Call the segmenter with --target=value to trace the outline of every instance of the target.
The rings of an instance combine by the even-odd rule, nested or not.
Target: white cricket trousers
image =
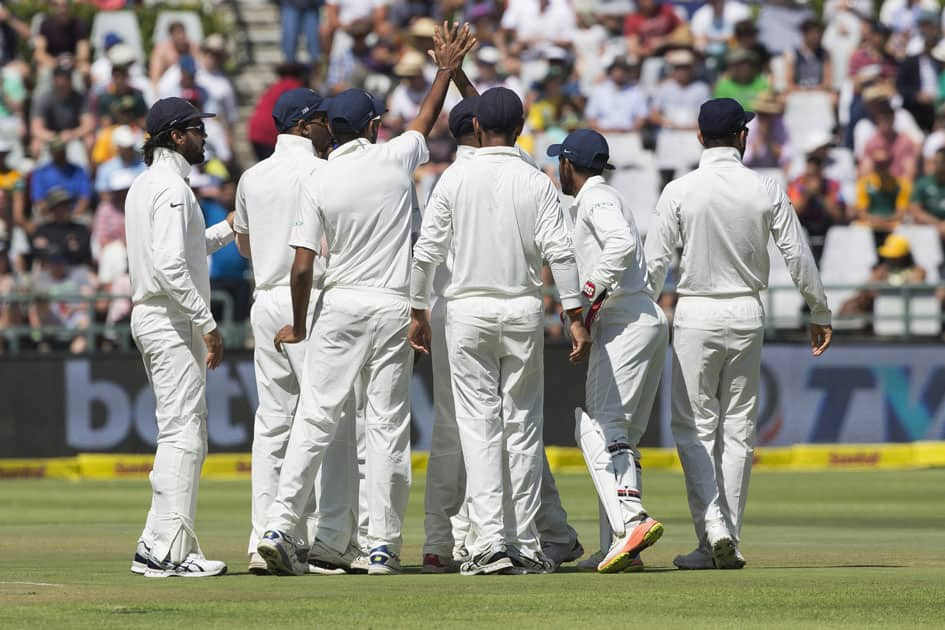
[[[706,546],[706,523],[723,523],[735,539],[739,540],[752,463],[757,419],[764,315],[761,303],[756,295],[730,298],[681,297],[675,311],[673,349],[672,416],[671,427],[684,472],[690,509],[699,545]]]
[[[392,553],[400,553],[402,524],[408,498],[411,472],[409,387],[412,370],[412,353],[406,338],[409,321],[409,304],[406,297],[376,290],[332,287],[323,293],[323,305],[314,325],[307,354],[303,381],[305,387],[291,431],[276,498],[271,507],[266,528],[292,532],[302,516],[308,493],[340,424],[355,424],[354,414],[342,414],[352,396],[363,395],[365,400],[364,422],[365,428],[366,489],[369,499],[368,546],[387,545]]]
[[[640,464],[639,442],[648,425],[652,408],[658,392],[669,337],[667,320],[660,307],[645,293],[634,293],[614,296],[606,301],[591,328],[592,343],[586,382],[586,405],[591,424],[598,434],[593,440],[577,435],[579,445],[594,445],[593,453],[584,452],[594,466],[590,474],[608,477],[596,486],[616,495],[599,497],[604,505],[619,506],[621,522],[611,524],[613,531],[622,535],[624,525],[640,518],[645,511],[642,504],[642,471]]]
[[[300,393],[300,384],[308,342],[284,345],[282,353],[276,350],[273,341],[279,329],[293,320],[290,286],[279,286],[266,289],[257,289],[251,312],[251,323],[255,339],[254,362],[258,396],[258,405],[255,416],[252,452],[252,527],[247,551],[254,554],[266,524],[266,516],[277,491],[279,478]],[[343,552],[353,534],[352,508],[357,485],[354,440],[346,422],[335,438],[336,447],[329,450],[322,467],[326,474],[321,474],[313,486],[314,493],[302,515],[306,517],[292,534],[311,543],[315,536]],[[308,318],[310,331],[318,301],[318,292],[313,292],[310,300]],[[329,484],[320,483],[327,479],[331,480]]]
[[[446,337],[451,368],[456,421],[465,461],[470,520],[477,536],[474,553],[499,545],[512,545],[525,555],[535,558],[541,550],[535,520],[541,498],[543,399],[543,317],[540,297],[525,296],[516,298],[471,297],[449,300],[447,304]],[[505,497],[514,509],[506,509]]]
[[[146,372],[155,397],[155,412],[158,431],[156,452],[150,478],[153,493],[151,505],[141,539],[150,547],[153,558],[181,563],[191,552],[201,553],[194,527],[199,476],[207,451],[206,361],[207,352],[201,332],[166,298],[153,298],[134,306],[131,318],[132,335],[141,354]]]

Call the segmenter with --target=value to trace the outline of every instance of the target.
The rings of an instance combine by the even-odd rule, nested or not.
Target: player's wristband
[[[584,286],[582,293],[591,303],[589,308],[585,317],[584,326],[589,332],[594,322],[602,305],[608,295],[607,288],[599,291],[594,283],[587,281]]]

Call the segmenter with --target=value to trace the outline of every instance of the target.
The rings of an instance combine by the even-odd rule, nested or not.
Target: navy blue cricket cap
[[[313,118],[317,113],[325,111],[326,100],[313,90],[306,88],[295,88],[285,92],[279,97],[274,106],[271,114],[277,129],[281,133],[290,129],[301,121]]]
[[[504,87],[496,87],[487,90],[477,98],[474,108],[474,116],[479,122],[480,127],[487,130],[498,130],[503,131],[512,130],[524,121],[524,109],[522,101],[516,93]]]
[[[146,131],[151,137],[174,128],[180,127],[183,123],[199,119],[214,117],[215,114],[201,112],[198,108],[188,101],[178,97],[169,97],[158,100],[151,108],[146,117]]]
[[[361,133],[371,120],[384,114],[387,110],[382,100],[374,98],[367,90],[355,89],[346,90],[337,95],[326,99],[325,107],[328,119],[334,133]]]
[[[701,106],[698,121],[699,129],[704,139],[712,139],[725,138],[741,131],[756,115],[752,112],[747,112],[736,100],[729,98],[719,98],[707,101]]]
[[[569,134],[562,143],[550,145],[547,149],[547,156],[552,157],[558,157],[566,159],[577,167],[596,170],[601,169],[613,170],[614,166],[608,163],[609,157],[609,147],[605,138],[598,132],[588,129],[578,129]]]
[[[469,135],[474,133],[473,121],[475,106],[479,96],[472,96],[463,99],[453,107],[450,112],[448,121],[450,133],[454,138],[458,139],[463,136]]]

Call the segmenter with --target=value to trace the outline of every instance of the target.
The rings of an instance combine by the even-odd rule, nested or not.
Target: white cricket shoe
[[[389,550],[388,545],[382,545],[371,549],[368,557],[369,559],[368,575],[390,575],[399,574],[402,572],[400,560],[398,556]]]
[[[270,573],[265,560],[256,551],[250,554],[248,566],[248,572],[254,575],[269,575]]]
[[[566,563],[572,562],[580,558],[584,555],[584,549],[579,540],[576,538],[568,543],[550,543],[542,546],[542,551],[547,558],[553,562],[556,567]]]
[[[270,573],[276,575],[303,575],[308,571],[307,552],[297,539],[283,532],[276,530],[270,530],[265,532],[257,547],[258,554],[265,560]]]
[[[713,559],[715,567],[719,569],[741,569],[745,566],[744,558],[739,558],[736,542],[725,526],[719,523],[708,523],[706,529],[706,533]]]
[[[677,555],[672,562],[679,570],[702,570],[715,569],[715,566],[711,550],[701,546],[687,554]]]
[[[344,552],[339,552],[317,538],[308,553],[309,572],[326,575],[343,574],[348,572],[363,573],[368,569],[369,561],[359,549],[350,544]]]
[[[148,563],[151,557],[150,549],[143,540],[138,540],[130,569],[133,574],[140,575],[144,575],[147,569]]]
[[[520,574],[546,574],[553,573],[556,567],[554,563],[540,552],[536,558],[532,558],[523,554],[515,549],[509,556],[515,569],[509,573]]]
[[[174,563],[167,561],[158,562],[152,556],[143,577],[152,578],[185,577],[192,578],[216,576],[225,574],[228,566],[222,561],[209,560],[197,553],[190,553],[182,562]]]

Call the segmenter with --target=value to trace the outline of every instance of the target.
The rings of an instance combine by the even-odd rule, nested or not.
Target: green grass
[[[681,475],[653,472],[646,477],[646,504],[667,527],[662,541],[643,555],[648,567],[644,573],[609,576],[568,572],[544,576],[458,577],[411,574],[386,578],[362,576],[265,578],[246,575],[245,545],[249,527],[249,482],[203,481],[197,527],[206,554],[229,562],[231,576],[199,580],[146,580],[128,573],[129,560],[149,502],[147,481],[0,481],[0,628],[118,628],[166,625],[203,628],[336,626],[387,627],[513,626],[518,627],[651,626],[660,627],[943,627],[945,623],[945,470],[897,472],[755,473],[741,545],[750,565],[743,571],[680,572],[672,568],[672,557],[694,546]],[[560,475],[558,481],[565,506],[589,553],[597,543],[596,498],[587,475]],[[411,495],[403,558],[407,565],[418,565],[422,537],[423,478],[419,475]]]

